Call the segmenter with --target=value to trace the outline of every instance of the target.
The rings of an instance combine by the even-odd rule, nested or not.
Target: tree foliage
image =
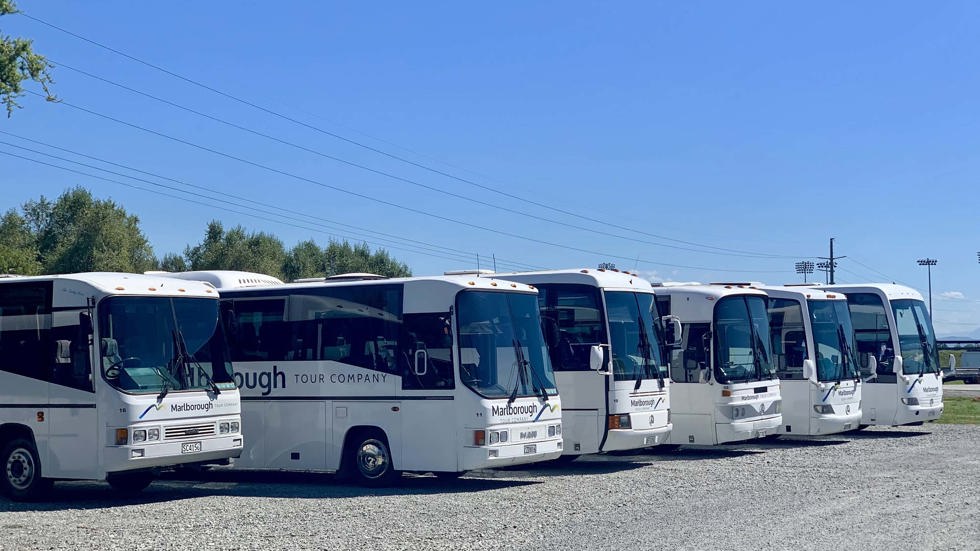
[[[366,272],[393,277],[410,276],[411,272],[406,264],[396,261],[384,250],[373,251],[365,244],[354,245],[331,241],[326,248],[322,248],[311,240],[301,242],[287,251],[279,239],[266,233],[248,233],[239,225],[226,232],[219,221],[211,221],[201,244],[185,248],[186,267],[192,270],[220,269],[249,271],[267,274],[289,281],[300,278],[329,276],[343,273]],[[177,265],[175,258],[165,259],[165,264]],[[178,271],[165,266],[168,271]]]
[[[187,264],[191,270],[212,270],[217,269],[250,271],[281,277],[283,264],[286,257],[286,252],[282,241],[272,235],[261,232],[257,233],[248,233],[242,226],[237,226],[226,232],[220,222],[215,220],[209,223],[204,240],[201,244],[184,249]]]
[[[9,273],[31,274],[100,271],[140,272],[156,268],[157,264],[151,246],[139,227],[139,219],[112,201],[95,199],[90,192],[81,187],[64,192],[54,203],[42,196],[39,200],[29,201],[22,206],[22,212],[8,211],[0,222],[0,270]]]
[[[14,109],[20,107],[16,99],[24,94],[23,80],[32,80],[38,83],[44,91],[49,101],[58,101],[48,86],[53,83],[49,70],[51,65],[44,57],[34,52],[31,41],[26,39],[10,37],[0,33],[0,103],[4,104],[9,118],[12,114]],[[17,8],[12,0],[0,0],[0,16],[17,13]]]

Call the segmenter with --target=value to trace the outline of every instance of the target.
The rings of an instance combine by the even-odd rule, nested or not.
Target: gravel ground
[[[980,549],[980,426],[929,425],[911,428],[872,428],[860,433],[805,440],[777,440],[717,448],[583,458],[568,466],[482,471],[451,482],[428,476],[408,476],[398,489],[370,490],[342,485],[326,475],[210,473],[196,480],[165,479],[157,482],[136,499],[117,499],[104,483],[57,483],[51,502],[23,505],[0,499],[0,549],[272,549],[510,549],[520,547],[558,551],[564,549],[821,549]]]

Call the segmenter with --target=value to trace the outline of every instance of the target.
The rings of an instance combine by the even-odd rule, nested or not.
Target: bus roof
[[[766,295],[764,291],[757,287],[753,286],[738,284],[733,285],[727,284],[694,284],[692,285],[677,285],[653,286],[654,292],[658,294],[686,294],[697,295],[714,298],[720,298],[732,295]]]
[[[862,283],[858,284],[848,284],[820,285],[818,288],[829,291],[835,290],[844,293],[874,293],[882,295],[889,300],[904,299],[909,299],[923,301],[924,299],[921,293],[912,288],[902,285],[891,283]]]
[[[835,293],[831,291],[811,287],[797,286],[764,285],[759,288],[771,297],[804,300],[846,300],[846,296],[842,293]]]
[[[480,277],[490,277],[536,285],[556,283],[581,284],[601,288],[627,289],[642,292],[651,292],[650,283],[636,274],[625,272],[600,269],[563,269],[542,271],[499,273],[491,273]]]
[[[263,274],[248,272],[215,270],[174,273],[168,275],[182,279],[206,281],[222,292],[273,287],[281,287],[291,289],[313,288],[325,286],[382,285],[395,283],[440,282],[462,288],[477,288],[489,290],[504,290],[537,293],[533,286],[510,281],[501,281],[493,278],[470,275],[416,276],[397,278],[359,277],[363,275],[356,273],[357,277],[347,277],[355,274],[341,274],[341,277],[311,278],[286,284],[277,278]]]
[[[173,296],[187,296],[216,298],[218,294],[213,287],[200,281],[186,280],[170,277],[164,273],[136,274],[117,272],[87,272],[82,273],[0,278],[0,285],[11,283],[48,281],[76,282],[85,284],[96,290],[108,295]]]

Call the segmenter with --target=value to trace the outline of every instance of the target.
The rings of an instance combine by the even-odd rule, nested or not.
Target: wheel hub
[[[33,461],[29,453],[23,449],[17,449],[9,456],[6,466],[6,473],[8,481],[12,486],[19,490],[23,490],[29,487],[33,480],[35,471]]]
[[[357,460],[358,468],[365,477],[370,478],[376,478],[381,475],[387,470],[389,462],[386,451],[381,444],[373,442],[366,442],[358,449]]]

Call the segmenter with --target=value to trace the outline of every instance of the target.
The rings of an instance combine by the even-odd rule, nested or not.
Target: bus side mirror
[[[427,359],[427,351],[424,349],[419,349],[415,351],[414,358],[414,374],[418,376],[422,376],[426,375],[428,362]]]
[[[955,374],[956,370],[956,357],[950,352],[949,359],[949,370],[948,374],[943,374],[951,376]]]
[[[594,345],[590,347],[590,368],[602,374],[610,374],[610,372],[604,370],[605,364],[605,354],[602,345]]]
[[[79,330],[81,334],[87,336],[91,336],[94,331],[92,319],[90,313],[86,311],[79,312]]]
[[[902,369],[903,361],[901,355],[895,355],[893,361],[892,365],[892,369],[893,373],[897,375],[902,373]]]
[[[670,315],[661,317],[661,322],[665,331],[665,346],[669,348],[678,348],[681,346],[682,338],[682,324],[677,316]]]
[[[803,378],[810,381],[814,380],[814,375],[815,367],[813,361],[809,359],[805,359],[803,363]]]

